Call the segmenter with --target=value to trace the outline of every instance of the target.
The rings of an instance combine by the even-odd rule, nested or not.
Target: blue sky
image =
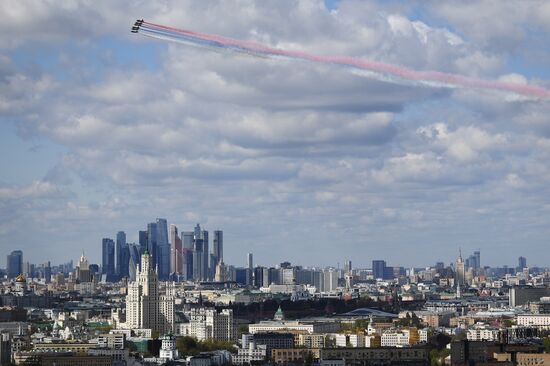
[[[59,262],[77,258],[83,249],[93,261],[99,261],[101,239],[124,229],[131,240],[158,216],[186,231],[199,222],[208,230],[225,230],[227,261],[240,265],[249,251],[261,265],[288,260],[306,265],[334,265],[348,258],[365,267],[374,259],[386,259],[390,264],[416,266],[454,260],[460,246],[465,254],[481,248],[484,264],[514,264],[520,254],[527,257],[530,264],[549,265],[548,246],[550,234],[550,102],[504,93],[463,88],[450,89],[383,81],[335,67],[285,60],[260,59],[151,40],[128,32],[136,17],[168,25],[326,55],[350,55],[422,70],[433,70],[492,80],[502,80],[550,88],[550,5],[543,1],[420,2],[354,1],[242,1],[199,1],[134,4],[41,3],[3,2],[0,7],[5,17],[0,34],[0,169],[0,256],[22,248],[26,260]]]

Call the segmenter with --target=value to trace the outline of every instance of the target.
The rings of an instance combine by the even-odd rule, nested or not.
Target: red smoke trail
[[[240,51],[244,51],[266,56],[278,56],[306,60],[313,62],[346,66],[362,70],[366,70],[395,76],[405,80],[409,80],[423,83],[436,82],[456,86],[506,91],[525,96],[548,99],[550,95],[550,90],[540,87],[509,82],[473,78],[460,75],[435,71],[418,71],[396,65],[358,58],[343,56],[329,56],[317,55],[302,51],[286,50],[270,47],[256,42],[239,40],[216,35],[170,27],[144,21],[142,26],[144,31],[151,29],[183,36],[189,41],[206,41],[219,44],[219,48],[226,47]]]

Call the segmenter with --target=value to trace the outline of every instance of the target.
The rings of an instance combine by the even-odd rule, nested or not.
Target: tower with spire
[[[464,285],[465,283],[465,264],[462,257],[461,253],[461,249],[459,247],[459,256],[456,261],[456,280],[457,286],[460,285]]]
[[[159,289],[159,284],[158,273],[153,269],[151,256],[146,249],[141,258],[141,264],[135,281],[129,283],[126,299],[126,304],[127,320],[125,326],[130,329],[148,329],[159,332],[162,334],[172,333],[174,330],[174,298],[170,284],[166,284],[166,293],[161,295]]]

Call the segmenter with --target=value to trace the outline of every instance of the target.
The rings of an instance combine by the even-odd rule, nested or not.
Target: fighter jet
[[[143,23],[145,21],[142,19],[140,20],[136,20],[136,21],[132,27],[131,30],[132,33],[138,33],[139,29]]]

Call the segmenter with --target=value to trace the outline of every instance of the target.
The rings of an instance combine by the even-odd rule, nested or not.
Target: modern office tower
[[[210,264],[209,239],[209,235],[208,231],[202,231],[203,247],[203,271],[202,269],[203,276],[202,276],[204,281],[206,281],[210,279]]]
[[[126,297],[126,324],[131,329],[150,329],[161,334],[165,334],[174,332],[174,289],[167,284],[166,294],[160,296],[159,289],[159,279],[151,264],[151,257],[147,251],[141,257],[141,267],[136,276],[136,281],[128,283],[128,294]]]
[[[247,283],[248,285],[252,285],[253,283],[254,269],[253,262],[253,253],[248,253],[247,256],[247,264],[248,274]]]
[[[170,274],[170,245],[168,237],[168,228],[166,219],[157,218],[157,241],[158,259],[157,263],[158,267],[158,275],[160,279],[164,281],[168,279]]]
[[[527,259],[525,257],[521,256],[518,259],[518,266],[517,271],[519,272],[523,271],[523,269],[527,267]]]
[[[178,229],[176,225],[172,224],[170,226],[170,231],[171,261],[170,265],[171,269],[170,273],[173,273],[179,276],[182,272],[182,243],[181,239],[178,234]]]
[[[272,268],[263,268],[262,272],[263,274],[263,278],[261,279],[262,285],[262,286],[266,287],[272,284],[272,283],[277,284],[279,283],[279,270],[275,268],[271,267]]]
[[[247,256],[247,268],[251,270],[253,269],[253,253],[248,253]]]
[[[112,278],[115,274],[115,244],[113,240],[109,238],[103,238],[102,243],[102,274],[107,275],[108,280],[112,280]]]
[[[134,281],[136,280],[137,272],[139,269],[140,260],[141,256],[141,245],[131,244],[129,244],[130,259],[129,262],[129,272],[128,277],[130,281]]]
[[[249,284],[249,269],[247,268],[236,268],[235,271],[235,280],[238,284],[245,285]]]
[[[322,291],[325,292],[330,292],[336,289],[338,285],[338,271],[337,271],[333,269],[330,269],[323,272],[323,282]]]
[[[344,273],[348,273],[352,271],[352,262],[351,260],[347,260],[344,265]]]
[[[376,279],[385,279],[385,275],[386,269],[385,271],[386,266],[386,262],[383,260],[374,260],[372,261],[372,265],[373,277]]]
[[[7,257],[7,272],[8,278],[14,278],[18,276],[23,273],[23,252],[20,250],[16,250],[11,252]]]
[[[197,238],[201,238],[201,228],[199,223],[197,223],[194,229],[194,236],[195,240]]]
[[[436,270],[443,270],[445,267],[444,262],[436,262],[435,267]]]
[[[480,251],[478,250],[479,251],[474,251],[474,252],[473,256],[476,258],[475,267],[473,267],[477,270],[481,268],[480,255]]]
[[[465,281],[465,264],[461,255],[461,252],[459,252],[459,257],[457,258],[456,265],[456,278],[457,284],[462,285],[464,285]]]
[[[187,231],[185,232],[181,232],[181,236],[182,244],[183,248],[186,249],[193,250],[193,244],[194,236],[194,232],[191,232]]]
[[[182,279],[185,280],[192,280],[193,278],[193,253],[194,253],[192,249],[183,248],[182,251]]]
[[[264,271],[267,268],[259,266],[255,268],[254,269],[253,281],[252,285],[257,288],[264,287],[263,281],[264,277]]]
[[[127,276],[127,265],[124,260],[126,247],[126,235],[124,231],[119,231],[116,236],[116,245],[115,249],[116,263],[116,273],[119,278]]]
[[[212,253],[214,262],[212,263],[214,266],[218,264],[222,259],[223,261],[223,231],[219,230],[215,230],[214,233]]]
[[[208,231],[202,231],[198,223],[194,229],[193,236],[193,274],[194,280],[203,281],[209,280],[210,274],[209,265],[210,257],[208,241]]]
[[[95,277],[97,279],[100,272],[99,271],[99,265],[97,264],[89,264],[89,268],[90,274],[92,278],[92,281]]]
[[[204,263],[203,240],[199,238],[194,238],[193,257],[193,279],[197,281],[204,281],[203,271]]]
[[[324,272],[319,270],[315,270],[312,274],[313,285],[316,289],[316,292],[321,292],[323,288],[324,276]]]
[[[157,238],[157,223],[149,223],[147,226],[147,250],[151,258],[151,264],[153,268],[157,268],[157,253],[158,249]]]
[[[148,247],[147,245],[147,241],[148,233],[145,229],[145,231],[141,231],[140,229],[139,234],[139,246],[140,254],[143,254]],[[139,262],[135,264],[139,265]]]
[[[46,284],[49,284],[51,281],[51,265],[49,261],[48,261],[43,264],[44,269],[44,280]]]

